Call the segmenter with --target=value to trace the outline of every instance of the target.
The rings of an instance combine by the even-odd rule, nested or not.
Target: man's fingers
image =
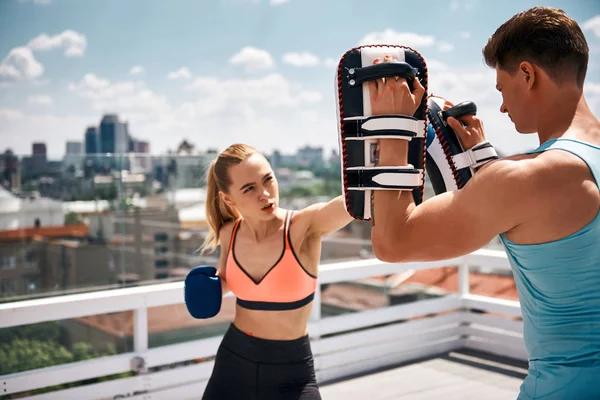
[[[378,90],[377,83],[378,82],[374,80],[372,81],[368,81],[367,84],[368,85],[371,102],[373,102],[376,97],[377,99]]]
[[[381,94],[385,86],[386,82],[385,78],[380,78],[376,80],[375,80],[377,87],[378,95],[382,95]],[[374,64],[378,64],[384,62],[385,62],[386,58],[385,56],[383,60],[378,57],[374,59]]]
[[[443,109],[444,111],[454,106],[454,103],[446,99],[445,98]]]
[[[472,127],[476,122],[476,117],[473,115],[466,115],[464,116],[463,116],[459,119],[468,127]]]
[[[462,136],[466,135],[466,130],[463,126],[458,120],[453,117],[449,117],[447,120],[448,125],[460,136]]]
[[[372,80],[367,82],[370,94],[371,100],[378,95],[382,83],[381,79],[375,79],[377,80]],[[376,58],[373,60],[373,64],[378,64],[382,62],[381,58]]]
[[[425,92],[425,89],[418,78],[415,78],[413,82],[413,94],[415,97],[416,102],[420,102]]]

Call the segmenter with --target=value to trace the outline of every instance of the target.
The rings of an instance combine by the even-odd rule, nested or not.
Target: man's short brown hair
[[[493,68],[500,68],[512,74],[522,61],[528,61],[541,67],[554,80],[560,83],[571,78],[575,78],[578,85],[582,87],[586,75],[589,56],[589,50],[587,42],[580,26],[562,10],[556,8],[542,7],[535,7],[517,14],[500,26],[490,38],[483,50],[483,54],[486,64]]]

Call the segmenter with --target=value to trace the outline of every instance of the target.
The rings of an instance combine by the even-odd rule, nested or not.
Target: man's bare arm
[[[411,192],[379,191],[375,192],[375,217],[378,222],[372,229],[372,242],[374,252],[377,258],[389,262],[424,261],[442,260],[467,254],[484,246],[497,235],[508,231],[524,221],[528,212],[534,204],[532,195],[537,190],[535,182],[528,179],[531,175],[526,166],[531,162],[517,162],[507,159],[490,163],[473,177],[463,189],[438,195],[415,207]]]

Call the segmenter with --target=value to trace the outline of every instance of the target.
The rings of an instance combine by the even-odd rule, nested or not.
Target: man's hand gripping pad
[[[405,46],[395,45],[373,45],[354,48],[345,53],[339,63],[337,72],[338,122],[339,142],[343,185],[346,209],[351,216],[359,220],[371,220],[371,190],[412,190],[415,203],[419,204],[423,201],[425,170],[425,139],[428,78],[426,63],[422,56],[414,50]],[[421,104],[413,115],[372,115],[368,82],[384,77],[405,76],[411,90],[414,79],[419,79],[425,90]],[[380,167],[376,166],[376,148],[379,139],[409,140],[408,166],[392,166]],[[399,62],[372,64],[375,58],[383,59],[385,55],[390,55]]]
[[[445,99],[435,96],[429,96],[427,111],[428,115],[427,138],[426,144],[427,148],[426,169],[436,195],[440,193],[461,189],[474,174],[476,168],[498,157],[494,147],[487,141],[480,143],[467,151],[463,150],[456,132],[446,122],[449,117],[459,118],[468,115],[476,115],[477,107],[473,102],[462,102],[444,111]]]

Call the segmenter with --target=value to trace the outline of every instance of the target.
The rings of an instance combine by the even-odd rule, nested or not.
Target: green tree
[[[79,217],[77,213],[73,212],[70,212],[66,214],[64,220],[64,225],[74,225],[81,224],[82,222]]]
[[[64,347],[55,342],[24,339],[17,339],[0,345],[0,375],[2,375],[51,366],[71,362],[74,360],[73,355]]]
[[[104,351],[98,351],[89,343],[80,342],[73,344],[70,350],[64,344],[64,334],[59,324],[55,322],[41,323],[10,328],[0,329],[0,375],[3,375],[68,363],[92,359],[117,353],[114,345],[108,345]],[[69,383],[30,391],[25,395],[34,395],[72,387],[132,376],[134,372],[127,372],[118,374]],[[23,393],[13,397],[13,395],[0,396],[0,400],[22,397]]]
[[[55,342],[59,342],[61,338],[61,329],[58,323],[54,322],[45,322],[34,324],[14,327],[10,328],[0,329],[0,343],[5,344],[17,339],[24,339]]]

